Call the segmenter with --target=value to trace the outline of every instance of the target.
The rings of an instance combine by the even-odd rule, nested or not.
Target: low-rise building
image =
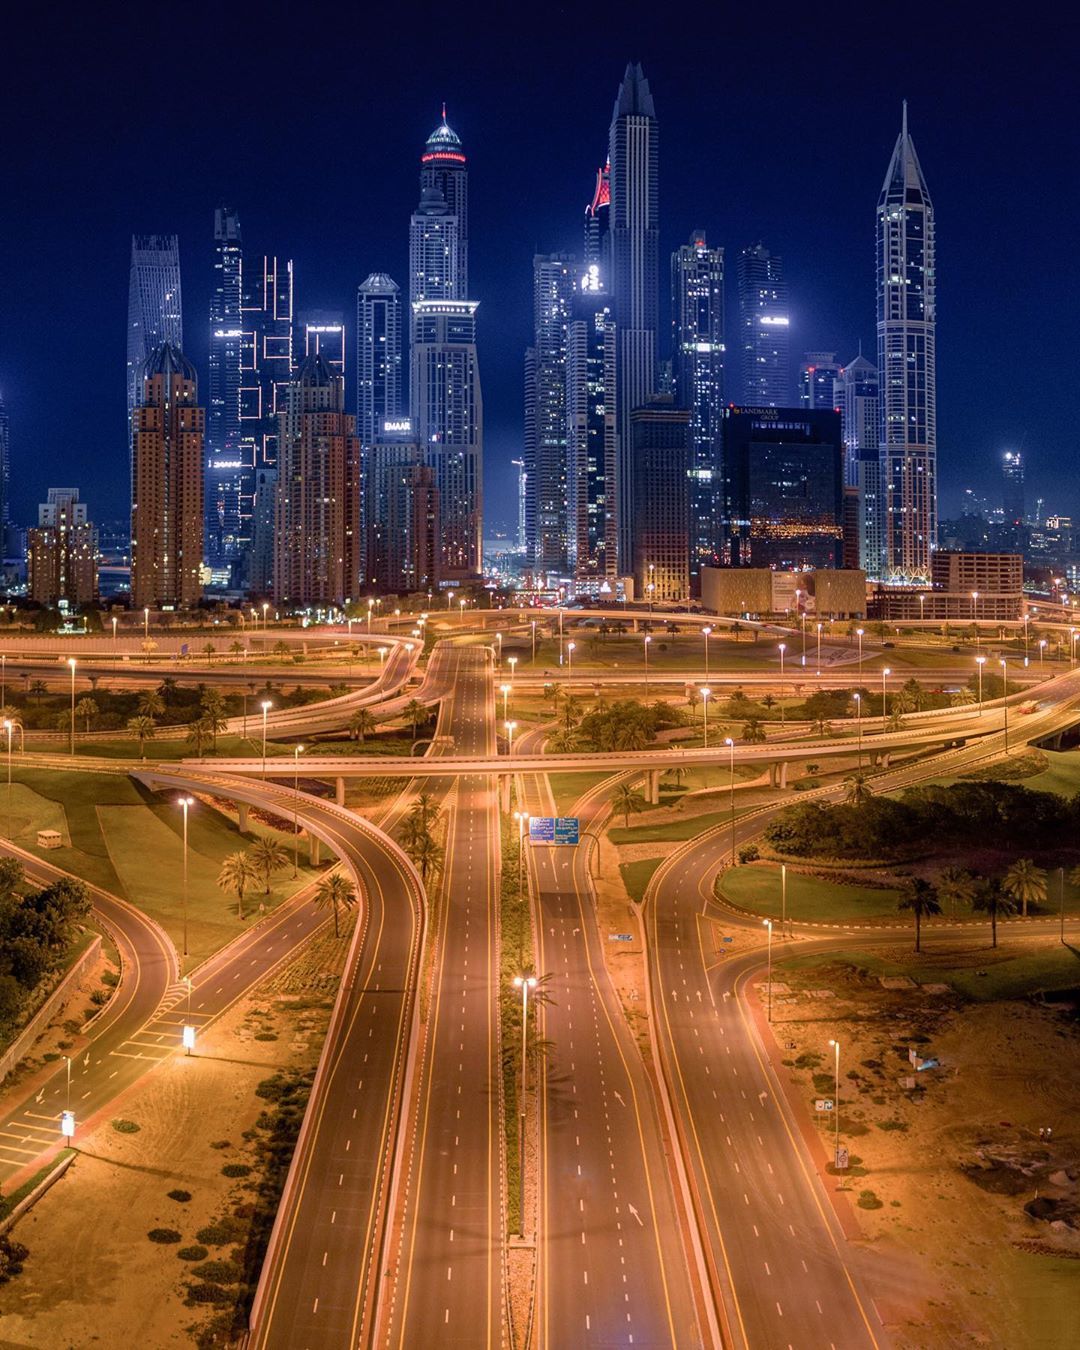
[[[49,488],[47,502],[39,505],[38,526],[29,530],[27,540],[28,592],[31,599],[43,605],[54,606],[62,601],[73,607],[94,602],[98,595],[98,542],[96,528],[88,521],[87,504],[79,500],[79,490],[75,488]]]

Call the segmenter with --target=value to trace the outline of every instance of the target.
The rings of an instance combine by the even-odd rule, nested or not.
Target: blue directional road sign
[[[571,817],[529,817],[529,839],[532,844],[576,845],[580,843],[579,818]]]
[[[554,830],[554,842],[558,844],[579,845],[579,819],[571,817],[561,817],[555,819]]]

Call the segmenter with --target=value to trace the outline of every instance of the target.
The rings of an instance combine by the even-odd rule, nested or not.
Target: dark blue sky
[[[177,232],[181,238],[186,349],[204,373],[214,205],[227,200],[240,210],[246,249],[295,259],[298,306],[354,310],[356,284],[375,269],[405,281],[408,215],[417,201],[418,154],[444,99],[470,159],[471,277],[480,313],[488,520],[508,524],[514,508],[510,459],[520,450],[522,355],[530,335],[532,252],[581,248],[581,217],[605,143],[612,103],[627,58],[641,59],[652,85],[661,127],[662,278],[670,251],[699,225],[728,250],[731,283],[737,249],[759,237],[786,256],[796,349],[874,350],[874,207],[907,96],[912,130],[938,215],[939,456],[944,514],[969,483],[998,495],[999,451],[1025,443],[1030,496],[1080,514],[1076,477],[1078,389],[1076,223],[1080,217],[1072,33],[1041,17],[1037,33],[1016,19],[999,26],[987,6],[892,7],[883,18],[848,8],[775,4],[731,17],[723,6],[547,5],[484,7],[464,4],[334,7],[197,4],[84,8],[71,22],[7,20],[0,173],[0,385],[12,418],[14,513],[27,520],[49,485],[80,485],[97,520],[127,513],[124,382],[127,271],[131,232]]]

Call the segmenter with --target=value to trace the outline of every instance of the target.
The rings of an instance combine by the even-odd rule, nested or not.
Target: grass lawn
[[[731,818],[727,812],[716,812],[687,817],[661,824],[646,821],[639,825],[627,827],[620,825],[614,826],[607,831],[611,842],[617,844],[633,844],[655,842],[681,842],[692,838],[718,824],[725,823]],[[624,819],[617,812],[615,819]]]
[[[1080,791],[1080,749],[1070,751],[1043,751],[1048,764],[1043,772],[1024,779],[1021,786],[1034,790],[1053,792],[1063,796],[1069,797]]]
[[[156,918],[179,946],[182,934],[182,812],[170,801],[147,791],[124,776],[73,771],[19,770],[18,785],[25,824],[16,841],[28,851],[126,899]],[[254,821],[247,833],[241,834],[235,822],[200,802],[189,814],[189,951],[196,961],[206,957],[241,931],[234,900],[216,888],[216,878],[224,856],[247,847],[257,835],[273,835],[291,850],[292,834],[276,832]],[[301,847],[301,876],[294,882],[291,865],[277,875],[268,898],[257,888],[245,898],[245,911],[257,916],[260,902],[272,908],[317,874],[304,866]],[[59,827],[71,846],[45,852],[36,847],[36,829]]]
[[[846,921],[896,915],[899,891],[844,884],[798,873],[789,867],[787,881],[787,917],[794,921]],[[721,895],[732,904],[763,915],[779,917],[782,909],[782,879],[780,866],[764,863],[736,867],[725,873],[720,882]]]
[[[972,946],[960,950],[934,945],[934,926],[923,924],[923,952],[901,960],[889,960],[874,953],[864,951],[784,957],[780,963],[781,978],[807,976],[811,985],[825,979],[822,970],[844,966],[863,971],[872,977],[905,975],[921,983],[948,983],[958,994],[977,1002],[1020,998],[1036,992],[1073,988],[1080,985],[1080,951],[1049,940],[1040,946],[1013,941],[999,928],[999,948],[990,948],[989,924],[985,936],[985,946],[979,946],[979,938],[973,931]]]
[[[76,741],[76,755],[83,756],[138,760],[140,756],[138,740],[129,736],[112,740]],[[209,757],[233,758],[246,757],[260,757],[262,752],[261,737],[252,718],[252,731],[247,740],[237,736],[219,735],[216,752],[203,752]],[[176,761],[195,756],[185,737],[180,739],[148,739],[145,744],[146,759],[151,760]],[[267,757],[292,755],[292,746],[267,740]]]
[[[646,890],[654,872],[664,859],[659,857],[644,859],[618,865],[627,892],[632,900],[639,903],[643,900]]]
[[[611,777],[612,773],[602,772],[554,772],[547,775],[558,813],[565,814],[587,792]]]
[[[1071,1259],[1024,1252],[1004,1245],[999,1255],[1011,1275],[1009,1285],[1022,1308],[1026,1346],[1034,1350],[1074,1343],[1077,1330],[1076,1296],[1077,1262]]]

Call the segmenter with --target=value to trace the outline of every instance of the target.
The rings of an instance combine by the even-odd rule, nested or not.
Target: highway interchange
[[[616,776],[588,790],[574,808],[585,830],[602,828],[613,784],[680,762],[730,763],[729,750],[634,752],[611,756],[541,756],[543,731],[524,735],[511,760],[497,752],[494,645],[439,642],[417,687],[417,652],[384,633],[391,654],[376,683],[274,729],[281,737],[327,730],[367,703],[398,713],[413,696],[440,707],[435,743],[424,759],[379,758],[379,772],[407,783],[376,826],[324,799],[255,777],[250,760],[148,765],[137,774],[149,786],[225,796],[292,814],[324,841],[357,882],[363,906],[253,1310],[251,1344],[269,1347],[503,1345],[506,1337],[502,1113],[498,1013],[499,775],[513,774],[518,803],[532,814],[555,814],[546,770],[607,771]],[[643,910],[657,1082],[645,1065],[610,981],[592,903],[586,850],[529,850],[537,969],[549,977],[551,1001],[540,1009],[542,1034],[554,1044],[537,1084],[540,1169],[533,1341],[540,1346],[885,1346],[873,1293],[888,1280],[853,1248],[763,1048],[745,983],[761,972],[761,954],[724,962],[708,944],[711,921],[740,922],[713,902],[713,880],[730,855],[732,833],[721,825],[677,849],[656,872]],[[292,955],[329,918],[314,906],[309,887],[193,972],[190,1000],[167,936],[128,903],[95,889],[95,909],[123,952],[123,979],[70,1068],[52,1068],[22,1084],[0,1113],[0,1182],[24,1177],[55,1151],[59,1111],[70,1103],[85,1129],[157,1062],[178,1051],[181,1024],[207,1025]],[[1002,752],[1005,709],[989,706],[910,720],[904,732],[866,735],[865,751],[898,755],[963,742],[944,754],[957,768]],[[419,786],[434,793],[447,814],[446,860],[439,888],[429,896],[392,834]],[[1080,677],[1065,675],[1044,688],[1022,731],[1025,741],[1072,725]],[[735,760],[853,754],[850,737],[736,748]],[[306,777],[363,776],[373,769],[365,757],[305,758]],[[901,786],[944,767],[940,756],[882,772],[881,787]],[[777,806],[736,821],[735,843],[751,838]],[[56,875],[46,862],[23,855],[34,879]]]

